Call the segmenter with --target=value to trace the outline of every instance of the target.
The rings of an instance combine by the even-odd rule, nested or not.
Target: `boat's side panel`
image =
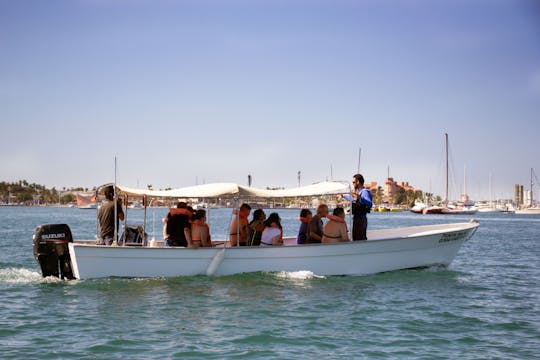
[[[205,274],[214,256],[220,250],[216,248],[197,249],[167,248],[152,248],[122,247],[75,245],[70,245],[70,253],[76,278],[82,279],[108,277],[168,277]]]
[[[474,228],[451,233],[443,234],[428,234],[415,237],[325,245],[309,245],[289,247],[266,248],[262,251],[250,248],[228,249],[224,261],[215,274],[226,275],[242,272],[265,271],[298,271],[307,270],[319,275],[363,275],[394,270],[435,265],[449,266],[464,241],[472,235]]]
[[[265,247],[214,248],[191,249],[179,248],[152,248],[96,246],[73,244],[69,245],[74,273],[77,278],[94,278],[115,276],[122,277],[167,277],[206,274],[227,275],[245,272],[270,271],[294,271],[307,270],[319,275],[362,275],[408,268],[436,265],[449,265],[461,246],[474,232],[478,224],[467,224],[447,226],[427,226],[410,228],[374,233],[380,239],[347,243]],[[394,237],[381,238],[390,234]]]

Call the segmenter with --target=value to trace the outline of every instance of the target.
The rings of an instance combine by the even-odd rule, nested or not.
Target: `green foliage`
[[[82,191],[82,188],[66,189],[62,194],[57,191],[55,187],[49,189],[42,185],[31,183],[25,180],[20,180],[15,182],[0,182],[0,203],[18,203],[27,205],[38,204],[56,204],[60,202],[61,204],[73,203],[76,199],[74,192],[78,191]]]
[[[376,191],[374,199],[373,198],[374,204],[380,205],[382,202],[382,201],[384,194],[383,190],[381,186],[378,186]]]

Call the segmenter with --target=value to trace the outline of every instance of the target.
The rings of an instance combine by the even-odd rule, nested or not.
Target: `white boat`
[[[285,239],[285,246],[252,247],[218,247],[193,249],[177,247],[165,247],[161,244],[141,244],[137,246],[115,246],[93,245],[91,241],[73,242],[65,235],[70,232],[66,225],[43,225],[52,227],[49,233],[36,230],[34,237],[34,251],[44,273],[47,268],[47,249],[38,248],[50,244],[56,252],[54,241],[62,242],[66,247],[66,252],[58,254],[60,265],[53,263],[53,275],[69,261],[70,271],[65,277],[79,279],[111,277],[167,277],[201,275],[228,275],[241,273],[267,271],[310,271],[318,275],[364,275],[402,269],[436,266],[448,266],[453,260],[463,243],[473,235],[479,225],[477,221],[421,226],[368,231],[368,240],[333,244],[296,245],[294,239]],[[327,182],[299,188],[284,190],[261,190],[233,184],[211,184],[159,192],[118,187],[120,193],[126,196],[148,196],[182,198],[205,198],[231,195],[245,199],[249,196],[268,197],[309,196],[349,192],[348,185],[336,182]]]
[[[70,243],[69,247],[74,277],[80,279],[111,277],[167,277],[201,275],[229,275],[243,273],[265,271],[299,271],[306,270],[318,275],[364,275],[402,269],[436,266],[449,266],[463,243],[473,235],[479,224],[475,222],[422,226],[394,229],[368,231],[368,240],[333,244],[321,244],[263,247],[205,248],[194,249],[120,246],[116,247]]]
[[[482,206],[478,206],[478,212],[485,213],[499,213],[504,211],[505,209],[502,208],[498,206],[495,206],[493,200],[492,177],[492,175],[490,171],[489,178],[489,191],[490,197],[489,204]]]
[[[488,206],[484,207],[478,207],[478,209],[477,211],[481,213],[498,213],[503,212],[506,210],[496,207],[491,206]]]
[[[470,215],[474,214],[479,210],[474,206],[474,202],[471,202],[466,194],[466,188],[464,185],[464,193],[462,197],[463,202],[458,205],[449,205],[449,155],[448,134],[445,132],[445,148],[446,160],[445,197],[442,206],[434,205],[429,206],[422,203],[416,203],[414,207],[409,211],[419,214],[433,214],[456,215]]]
[[[88,210],[93,210],[97,209],[97,204],[95,203],[91,203],[93,204],[90,204],[78,206],[79,209]]]
[[[534,215],[540,215],[540,207],[531,207],[527,208],[523,208],[518,210],[515,210],[515,214]]]
[[[478,210],[478,209],[474,207],[462,206],[457,206],[455,207],[450,206],[443,208],[441,211],[442,214],[459,215],[471,215],[475,214]]]
[[[418,214],[422,214],[422,211],[426,208],[428,207],[425,203],[421,202],[415,202],[414,206],[412,208],[411,206],[410,212]]]

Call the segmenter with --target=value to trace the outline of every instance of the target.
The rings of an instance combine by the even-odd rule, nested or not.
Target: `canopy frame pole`
[[[210,247],[212,247],[210,231],[210,224],[211,226],[210,219],[210,207],[208,201],[207,203],[205,198],[203,198],[203,203],[206,210],[206,223],[208,226],[209,231],[208,232],[208,237],[210,240]]]
[[[352,240],[353,235],[352,231],[353,223],[352,204],[352,200],[350,203],[349,221],[349,223],[350,239]],[[349,186],[349,193],[352,193],[352,188],[350,183]]]
[[[238,195],[237,202],[237,206],[236,206],[238,213],[236,214],[237,218],[237,228],[236,243],[236,247],[240,247],[240,195]]]
[[[154,247],[155,245],[155,206],[153,206],[152,209],[152,218],[153,216],[152,223],[152,243]],[[152,206],[153,204],[153,200],[155,199],[152,199]]]
[[[114,228],[113,241],[112,245],[114,246],[118,246],[118,223],[117,219],[118,215],[117,200],[117,159],[115,155],[114,160],[114,183],[113,190],[114,212]]]
[[[101,242],[100,238],[101,238],[100,224],[99,219],[99,201],[98,203],[99,196],[98,198],[99,191],[99,187],[96,187],[95,193],[96,203],[96,232],[95,239],[96,237],[96,242]]]
[[[144,209],[144,217],[143,224],[142,245],[144,248],[147,244],[146,245],[147,240],[145,236],[146,232],[147,216],[147,195],[143,195],[143,200],[142,198]]]
[[[128,198],[128,194],[125,194],[124,199],[125,205],[126,210],[124,214],[124,218],[123,222],[124,232],[127,227],[128,211],[128,205],[127,207],[129,196]],[[124,239],[122,243],[122,246],[126,246],[126,239]]]
[[[233,211],[231,212],[231,216],[229,224],[229,226],[227,229],[227,234],[225,238],[228,240],[224,243],[224,248],[225,246],[228,241],[230,247],[231,245],[231,234],[230,227],[235,215],[236,203],[236,198],[233,197]]]

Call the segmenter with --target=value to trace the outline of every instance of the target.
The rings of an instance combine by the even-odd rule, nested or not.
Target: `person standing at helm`
[[[100,227],[100,237],[98,241],[98,245],[111,245],[115,239],[114,238],[115,222],[116,220],[116,228],[118,233],[118,220],[124,220],[124,214],[122,208],[122,204],[119,198],[117,202],[117,218],[115,219],[114,186],[110,185],[104,188],[105,199],[98,211],[98,219]]]
[[[352,235],[353,241],[363,240],[367,240],[367,228],[368,224],[367,215],[371,210],[373,204],[370,191],[364,187],[364,177],[360,174],[355,174],[352,181],[353,187],[351,194],[342,195],[343,198],[351,202],[353,218]]]

